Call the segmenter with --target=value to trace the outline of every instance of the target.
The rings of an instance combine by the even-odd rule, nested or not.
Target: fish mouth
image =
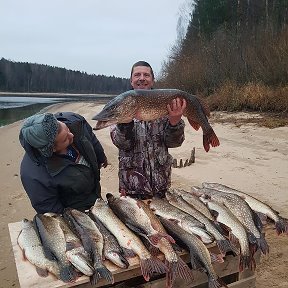
[[[95,130],[99,130],[110,126],[117,123],[117,120],[102,120],[100,121],[101,120],[97,121],[97,122],[94,128],[92,129]]]

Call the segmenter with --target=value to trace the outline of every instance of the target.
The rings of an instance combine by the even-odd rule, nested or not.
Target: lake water
[[[13,123],[17,121],[28,117],[37,113],[46,107],[56,103],[71,102],[76,102],[91,101],[104,102],[104,103],[113,98],[113,96],[102,95],[98,95],[86,97],[81,95],[77,96],[69,97],[45,97],[34,95],[36,96],[30,97],[0,96],[0,127]]]

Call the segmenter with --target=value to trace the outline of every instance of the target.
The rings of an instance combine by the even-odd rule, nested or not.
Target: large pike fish
[[[210,188],[227,193],[230,193],[235,194],[239,196],[245,200],[253,210],[265,216],[274,221],[277,234],[285,233],[288,234],[288,221],[287,219],[280,216],[279,213],[272,208],[268,205],[248,194],[238,190],[219,183],[213,183],[203,182],[202,185],[206,188]]]
[[[201,198],[208,206],[210,210],[215,211],[216,219],[219,222],[223,224],[230,229],[230,238],[237,237],[240,246],[241,254],[240,252],[239,270],[242,271],[246,268],[249,268],[254,271],[256,267],[256,263],[250,250],[250,246],[249,241],[248,234],[245,228],[242,224],[232,212],[226,207],[222,204],[210,199]]]
[[[83,212],[70,208],[65,208],[63,215],[65,219],[67,219],[68,224],[81,240],[85,250],[89,253],[93,263],[94,271],[93,275],[89,277],[92,285],[96,285],[100,278],[105,278],[109,282],[113,283],[114,281],[112,273],[104,266],[103,261],[103,246],[104,244],[102,235],[92,219],[87,215]]]
[[[104,257],[119,267],[124,269],[128,268],[129,264],[127,260],[124,256],[124,252],[122,248],[119,244],[116,238],[101,222],[97,217],[96,219],[92,213],[90,213],[90,217],[94,220],[95,224],[101,233],[103,237],[104,242],[103,251]]]
[[[214,219],[210,211],[204,203],[196,196],[189,192],[182,189],[179,189],[175,188],[173,189],[169,189],[169,192],[180,196],[188,203],[212,221],[214,221]]]
[[[67,223],[64,218],[60,214],[52,213],[46,213],[43,215],[52,217],[58,221],[61,228],[64,234],[65,239],[66,243],[66,255],[68,259],[73,265],[75,267],[81,272],[85,275],[90,276],[92,276],[94,272],[94,269],[90,260],[88,254],[85,250],[79,237],[72,231]]]
[[[46,258],[42,244],[37,232],[34,227],[34,223],[26,218],[22,220],[22,228],[20,233],[17,239],[18,244],[22,250],[24,259],[28,259],[28,261],[34,265],[39,276],[44,277],[48,277],[48,271],[54,275],[60,280],[60,274],[59,267],[56,261]]]
[[[165,262],[168,268],[166,281],[167,287],[172,287],[174,280],[178,277],[180,277],[187,281],[193,280],[193,276],[189,268],[186,264],[176,253],[170,243],[175,243],[174,239],[169,235],[168,235],[157,216],[153,212],[146,203],[140,200],[137,200],[127,196],[115,197],[109,193],[106,196],[109,205],[118,217],[132,230],[136,233],[148,239],[151,244],[159,249],[165,255]]]
[[[186,249],[188,248],[190,252],[191,264],[193,269],[197,269],[206,273],[208,277],[208,284],[209,288],[213,288],[228,287],[220,278],[215,271],[211,260],[211,256],[209,251],[203,242],[194,235],[192,235],[184,230],[180,227],[173,221],[165,219],[166,218],[159,217],[162,223],[168,232],[176,239],[180,241]],[[218,255],[214,255],[215,259],[219,262],[224,262],[223,258],[219,257],[218,259]]]
[[[263,254],[269,253],[269,248],[268,244],[263,235],[259,229],[260,224],[256,224],[255,220],[260,222],[260,219],[255,217],[255,213],[247,203],[239,196],[235,194],[231,194],[222,192],[214,189],[206,188],[200,188],[195,186],[191,188],[193,192],[198,194],[203,195],[203,194],[216,201],[225,205],[239,220],[250,233],[255,236],[257,243],[255,243],[260,249]]]
[[[149,201],[149,206],[156,215],[168,219],[174,219],[180,227],[187,231],[187,232],[195,234],[199,236],[203,242],[208,244],[213,242],[214,238],[206,229],[204,224],[191,215],[185,212],[169,203],[167,199],[154,198]]]
[[[77,274],[74,268],[71,263],[68,259],[66,253],[66,242],[64,233],[60,226],[58,221],[52,217],[46,215],[40,214],[36,214],[34,217],[34,222],[36,227],[39,232],[40,238],[47,258],[52,260],[56,260],[59,266],[60,272],[60,279],[65,282],[75,282],[76,278],[77,278]]]
[[[214,236],[216,242],[219,249],[221,253],[225,255],[227,251],[231,251],[238,255],[238,249],[233,245],[230,242],[219,230],[219,228],[215,225],[213,221],[209,219],[203,214],[192,206],[187,202],[179,195],[171,193],[167,191],[166,194],[166,199],[167,197],[169,203],[187,213],[191,215],[204,224],[207,231]]]
[[[168,114],[167,105],[171,103],[174,98],[185,99],[187,104],[186,108],[183,114],[188,120],[191,126],[197,131],[201,126],[203,133],[203,145],[206,152],[209,152],[210,146],[215,147],[220,145],[219,140],[208,121],[207,116],[209,116],[209,110],[203,105],[197,97],[186,92],[176,89],[154,89],[150,90],[140,89],[136,90],[129,90],[119,95],[107,103],[104,107],[101,112],[94,116],[92,119],[98,121],[94,129],[97,130],[107,127],[113,124],[130,122],[134,119],[149,121],[160,118]]]
[[[150,253],[136,234],[135,234],[129,229],[125,225],[116,215],[109,206],[105,203],[103,199],[97,198],[94,205],[93,205],[90,210],[93,215],[100,220],[105,227],[115,236],[118,241],[120,245],[128,251],[132,251],[134,254],[139,256],[140,262],[139,260],[142,274],[145,280],[148,281],[154,272],[161,274],[167,271],[165,264],[161,262],[158,258],[154,257]]]

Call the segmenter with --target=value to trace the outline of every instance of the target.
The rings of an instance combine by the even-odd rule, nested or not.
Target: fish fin
[[[224,255],[226,255],[226,253],[230,251],[234,253],[235,255],[239,255],[239,249],[232,244],[228,239],[225,239],[221,240],[216,240],[216,242],[220,252]]]
[[[279,234],[284,233],[288,234],[288,219],[281,217],[280,217],[279,221],[276,222],[275,225],[277,235],[281,235]]]
[[[197,131],[198,131],[200,127],[201,127],[199,123],[194,121],[190,118],[187,118],[190,125]]]
[[[169,262],[166,260],[167,265],[168,267],[168,271],[166,275],[166,281],[167,287],[172,287],[175,280],[175,279],[179,277],[187,282],[192,282],[194,278],[192,272],[186,263],[178,256],[178,258],[177,262]]]
[[[265,255],[269,253],[269,246],[266,240],[263,235],[262,233],[260,237],[261,238],[257,238],[258,246],[263,254]]]
[[[47,270],[36,266],[36,270],[37,274],[41,277],[47,277],[48,275],[48,271]]]
[[[232,233],[230,231],[229,236],[229,240],[230,240],[232,244],[238,244],[239,242],[238,238]]]
[[[72,249],[76,248],[76,247],[75,243],[71,242],[66,242],[66,251],[72,250]]]
[[[193,270],[199,270],[200,268],[204,268],[203,267],[199,261],[195,256],[195,254],[190,252],[190,260],[191,266]]]
[[[147,237],[146,232],[138,227],[135,226],[128,221],[126,222],[125,223],[125,224],[129,229],[138,234],[144,237]]]
[[[159,259],[155,257],[151,257],[153,258],[145,259],[140,259],[140,263],[141,271],[143,276],[146,281],[149,281],[151,276],[155,273],[162,274],[167,272],[167,268],[165,264]]]
[[[241,253],[240,257],[239,266],[239,272],[241,272],[245,269],[247,268],[253,271],[255,271],[256,267],[256,263],[254,258],[252,257],[254,256],[248,255],[249,256],[243,255]]]
[[[255,224],[255,225],[259,231],[260,232],[262,232],[263,228],[263,224],[261,219],[259,215],[259,214],[252,210],[252,214],[253,220]]]
[[[177,243],[172,244],[174,243],[171,244],[173,248],[175,251],[181,253],[179,252],[184,252],[185,249],[181,247],[182,246]]]
[[[223,263],[224,261],[223,256],[224,258],[223,254],[220,254],[210,253],[211,262],[214,263],[214,262],[219,263]]]
[[[136,255],[133,251],[133,250],[125,248],[126,247],[121,247],[123,251],[124,257],[127,258],[131,258],[136,256]]]
[[[196,97],[197,99],[200,103],[202,107],[204,113],[208,118],[210,115],[210,110],[208,105],[207,102],[202,99],[198,97]]]
[[[61,265],[59,266],[60,270],[60,280],[67,283],[68,282],[75,282],[77,277],[77,273],[73,267],[72,264],[68,264],[70,265],[61,266]]]
[[[217,288],[221,287],[228,288],[227,284],[217,275],[217,278],[214,278],[209,275],[208,276],[208,287],[211,288]]]
[[[216,147],[220,145],[220,142],[213,129],[211,128],[209,132],[205,134],[203,134],[203,146],[206,152],[208,152],[210,149],[210,144],[212,147]]]
[[[105,279],[112,284],[114,283],[114,278],[111,272],[103,265],[99,266],[101,267],[95,267],[95,271],[93,275],[90,278],[90,283],[93,285],[97,284],[100,279],[103,278]]]
[[[266,225],[267,224],[269,219],[268,219],[266,214],[256,211],[253,212],[258,216],[258,217],[261,221],[262,225]]]

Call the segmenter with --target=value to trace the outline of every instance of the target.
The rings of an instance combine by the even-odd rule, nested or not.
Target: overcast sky
[[[161,65],[170,53],[170,49],[175,43],[177,35],[177,22],[186,0],[148,0],[144,1],[126,0],[50,0],[46,1],[38,0],[0,0],[0,57],[17,62],[26,62],[51,65],[68,69],[83,71],[92,74],[122,77],[129,77],[131,67],[133,63],[139,60],[146,60],[153,66],[156,76],[160,71]]]

